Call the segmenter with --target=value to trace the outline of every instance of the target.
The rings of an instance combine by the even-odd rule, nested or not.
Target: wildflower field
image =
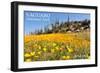
[[[90,57],[90,32],[88,31],[84,32],[75,32],[59,33],[46,34],[34,35],[36,34],[32,35],[25,35],[24,38],[24,61],[27,62],[39,61],[58,60],[66,60],[81,59],[89,59]]]

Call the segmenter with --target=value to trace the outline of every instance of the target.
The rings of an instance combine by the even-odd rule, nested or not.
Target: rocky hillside
[[[40,34],[53,33],[60,33],[73,32],[78,32],[90,30],[90,20],[84,20],[82,21],[73,21],[69,22],[69,21],[59,23],[61,22],[57,21],[53,24],[51,24],[51,28],[49,27],[44,27],[44,31],[43,29],[37,30],[33,33],[32,31],[31,34]]]

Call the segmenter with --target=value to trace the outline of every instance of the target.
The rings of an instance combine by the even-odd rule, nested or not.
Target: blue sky
[[[35,30],[42,29],[46,26],[50,26],[50,24],[54,23],[59,20],[59,22],[63,22],[68,20],[68,15],[69,17],[69,21],[79,21],[87,19],[89,20],[90,18],[90,14],[76,13],[68,13],[54,12],[44,12],[30,11],[24,11],[24,29],[25,35],[30,33],[31,32],[35,32]]]

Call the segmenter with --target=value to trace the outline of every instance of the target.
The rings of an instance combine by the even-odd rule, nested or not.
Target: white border
[[[18,8],[18,33],[19,31],[18,36],[19,34],[18,39],[19,37],[18,42],[19,40],[18,45],[19,45],[18,48],[18,68],[30,68],[43,67],[58,66],[65,66],[78,65],[91,64],[95,64],[95,11],[92,9],[86,9],[80,8],[82,9],[76,8],[69,8],[55,7],[37,6],[33,6],[19,5]],[[24,24],[24,10],[31,11],[41,11],[56,12],[66,12],[81,13],[90,13],[91,15],[91,31],[90,29],[91,33],[90,32],[91,36],[91,44],[90,48],[91,46],[91,52],[90,50],[91,54],[91,59],[89,60],[86,59],[82,60],[84,59],[79,60],[75,60],[61,61],[63,60],[59,61],[45,61],[39,62],[41,61],[35,62],[30,62],[28,63],[24,62],[24,56],[23,58],[24,54],[24,48],[23,50],[24,46],[23,48],[24,44],[23,42],[24,40],[24,34],[23,36],[24,32],[23,34],[24,26],[23,28]]]

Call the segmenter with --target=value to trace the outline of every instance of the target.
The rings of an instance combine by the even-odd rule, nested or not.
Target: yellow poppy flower
[[[31,57],[32,56],[28,53],[24,53],[26,54],[23,56],[27,57]]]
[[[70,59],[70,56],[66,56],[66,59]]]
[[[74,51],[73,50],[72,48],[68,48],[68,52],[70,53]]]
[[[56,46],[56,43],[53,43],[53,46]]]
[[[35,55],[35,52],[33,52],[29,53],[33,56]]]
[[[73,49],[68,47],[67,45],[67,48],[69,53],[73,52]]]
[[[57,47],[55,47],[56,50],[60,50],[59,49],[58,45]]]
[[[66,59],[66,56],[62,56],[62,59]]]
[[[36,53],[38,53],[40,56],[41,52],[42,51],[40,51]]]
[[[46,52],[47,50],[47,48],[43,48],[43,51]]]
[[[66,60],[70,59],[70,56],[62,56],[63,61],[64,60]]]
[[[39,46],[39,49],[41,49],[41,46]]]

